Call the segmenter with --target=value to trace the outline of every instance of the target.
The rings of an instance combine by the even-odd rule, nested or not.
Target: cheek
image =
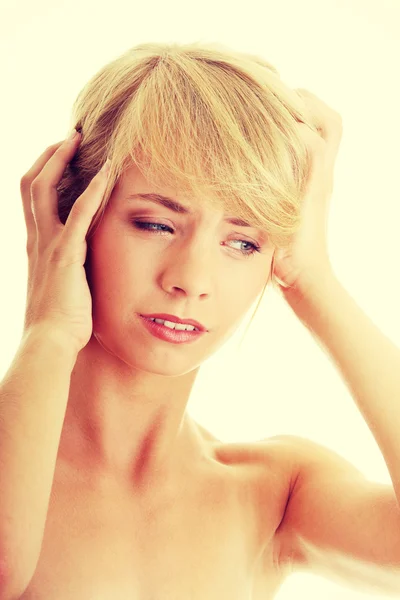
[[[262,301],[268,284],[269,270],[264,277],[264,272],[257,271],[250,274],[248,278],[242,278],[239,286],[236,281],[235,289],[229,294],[229,300],[227,299],[225,303],[228,317],[228,313],[231,318],[241,320],[252,307],[255,302]]]
[[[91,272],[91,277],[96,287],[97,291],[101,290],[105,297],[122,298],[121,302],[125,297],[125,303],[138,289],[138,284],[142,287],[149,280],[151,269],[152,261],[147,260],[145,257],[141,258],[132,246],[132,243],[124,243],[121,241],[117,244],[110,243],[99,245],[94,249],[92,257],[89,263],[89,267]]]

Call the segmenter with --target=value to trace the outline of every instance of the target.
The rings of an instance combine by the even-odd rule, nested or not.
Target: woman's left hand
[[[318,129],[318,134],[302,123],[298,123],[301,134],[310,152],[310,171],[302,206],[300,229],[293,237],[288,248],[284,249],[277,249],[274,254],[272,272],[282,287],[302,290],[312,280],[332,271],[327,246],[327,225],[330,199],[333,189],[334,167],[342,136],[342,120],[340,114],[329,107],[311,92],[299,88],[297,91],[303,98],[314,115]]]

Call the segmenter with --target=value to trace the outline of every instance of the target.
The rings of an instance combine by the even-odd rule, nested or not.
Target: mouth
[[[176,344],[191,342],[196,340],[204,334],[206,330],[200,330],[189,324],[173,322],[155,317],[144,315],[140,315],[142,321],[149,333],[158,338],[165,341]]]
[[[207,328],[196,320],[189,318],[181,318],[177,316],[164,313],[157,314],[140,314],[143,318],[151,320],[154,322],[169,328],[174,329],[178,331],[191,331],[206,332]]]

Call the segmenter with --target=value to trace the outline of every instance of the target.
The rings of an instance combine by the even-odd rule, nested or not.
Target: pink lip
[[[180,318],[176,316],[170,314],[164,313],[158,314],[146,314],[140,315],[146,318],[155,318],[160,319],[167,320],[172,322],[181,323],[192,325],[200,331],[207,331],[206,327],[205,327],[197,321],[193,319],[187,318]]]
[[[178,330],[172,329],[164,325],[151,320],[148,316],[140,315],[142,319],[143,324],[152,335],[160,339],[171,343],[178,344],[190,342],[194,341],[203,335],[204,335],[205,331],[190,330]]]

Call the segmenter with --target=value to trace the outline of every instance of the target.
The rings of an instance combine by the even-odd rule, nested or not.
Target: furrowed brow
[[[175,200],[165,196],[159,194],[151,193],[139,193],[133,194],[127,196],[126,200],[136,200],[136,199],[149,201],[163,206],[177,213],[184,214],[194,214],[191,210]],[[252,227],[249,223],[241,219],[233,217],[227,217],[223,220],[231,224],[242,227]]]

